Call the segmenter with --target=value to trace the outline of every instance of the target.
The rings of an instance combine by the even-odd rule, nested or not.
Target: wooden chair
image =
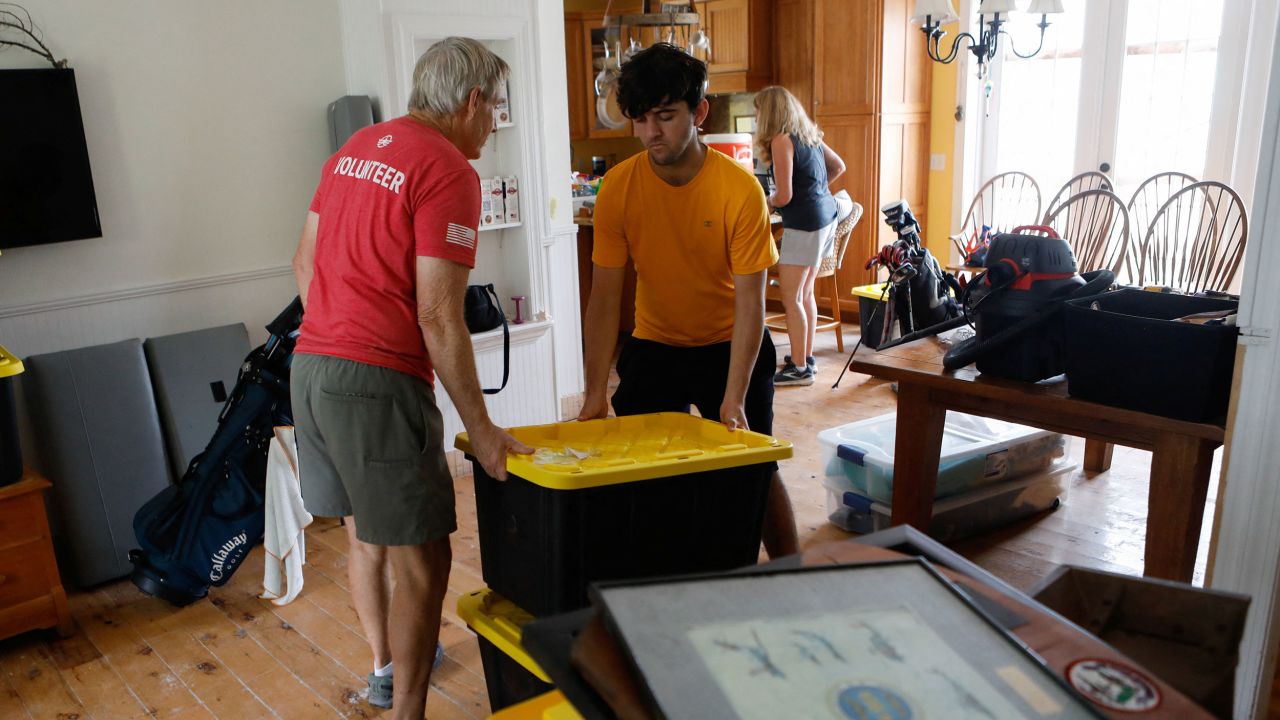
[[[1138,186],[1127,205],[1134,242],[1130,243],[1126,261],[1126,269],[1135,281],[1138,277],[1139,253],[1155,216],[1162,206],[1176,193],[1187,186],[1197,182],[1196,178],[1186,173],[1170,171],[1155,174]]]
[[[1041,194],[1037,182],[1029,175],[1015,170],[995,175],[983,184],[972,200],[958,234],[952,235],[951,239],[959,254],[961,264],[965,259],[965,244],[979,233],[984,225],[997,232],[1009,230],[1018,225],[1035,222],[1040,218]]]
[[[1202,181],[1191,184],[1172,195],[1156,213],[1141,244],[1137,279],[1139,283],[1164,286],[1187,292],[1216,291],[1228,293],[1243,258],[1248,232],[1247,212],[1239,195],[1225,184],[1214,181]]]
[[[1086,171],[1070,179],[1062,186],[1049,203],[1044,213],[1044,224],[1048,224],[1048,218],[1072,197],[1082,192],[1098,189],[1110,191],[1114,190],[1114,184],[1109,176],[1097,171]]]
[[[836,227],[836,238],[832,253],[823,259],[818,269],[815,285],[815,295],[817,300],[828,299],[831,309],[831,316],[819,315],[815,329],[817,332],[833,330],[836,335],[838,353],[844,351],[839,290],[836,279],[836,271],[840,268],[853,231],[863,214],[863,206],[855,202],[851,211]],[[765,324],[769,329],[780,332],[787,332],[785,313],[766,315]],[[770,285],[776,285],[776,279],[770,278]],[[827,291],[825,295],[820,289],[825,285]]]
[[[1054,210],[1044,223],[1054,229],[1072,247],[1080,273],[1107,268],[1121,277],[1130,238],[1130,220],[1123,200],[1108,190],[1094,189],[1076,194]]]

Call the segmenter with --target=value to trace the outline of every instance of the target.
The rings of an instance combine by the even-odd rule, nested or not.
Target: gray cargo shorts
[[[329,356],[298,354],[293,357],[290,384],[298,454],[301,491],[306,511],[321,517],[354,516],[358,540],[375,545],[416,545],[448,535],[457,529],[454,488],[443,450],[443,422],[430,386],[420,378],[386,368]]]

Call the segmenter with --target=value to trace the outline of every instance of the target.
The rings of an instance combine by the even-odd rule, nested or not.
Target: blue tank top
[[[792,179],[792,198],[788,204],[777,209],[783,220],[783,228],[807,231],[815,231],[823,228],[836,220],[837,211],[836,204],[829,190],[825,160],[821,145],[813,146],[803,144],[793,133],[790,137],[794,148]]]

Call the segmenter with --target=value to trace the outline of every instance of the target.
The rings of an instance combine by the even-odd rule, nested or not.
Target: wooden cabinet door
[[[843,260],[843,265],[836,275],[837,287],[843,309],[853,312],[857,309],[857,300],[848,294],[852,287],[874,282],[873,274],[864,269],[865,262],[877,249],[880,199],[878,178],[880,154],[878,150],[878,122],[874,115],[820,116],[815,119],[825,134],[824,141],[846,162],[846,172],[832,186],[833,192],[842,189],[847,190],[851,198],[863,206],[864,214],[854,231]]]
[[[815,114],[841,115],[879,112],[880,85],[882,0],[815,0],[814,8],[815,46],[814,68],[815,86]]]
[[[587,137],[587,87],[584,82],[584,52],[582,27],[584,22],[579,18],[566,16],[564,23],[566,52],[566,59],[569,131],[571,140],[580,140]]]
[[[750,58],[750,9],[748,0],[710,0],[705,3],[707,23],[710,29],[711,50],[708,68],[708,73],[740,72],[748,70]]]
[[[917,27],[910,25],[909,21],[913,0],[884,0],[884,16],[882,42],[881,112],[887,114],[927,113],[930,109],[932,63],[927,55],[925,35]]]
[[[814,99],[814,0],[778,0],[775,10],[776,18],[772,42],[774,55],[775,82],[794,94],[811,117],[815,114]]]
[[[929,113],[881,115],[879,191],[881,205],[905,198],[923,228],[927,215],[929,160]],[[885,224],[879,223],[879,237],[876,246],[893,242],[897,237]],[[925,237],[933,237],[935,247],[946,247],[937,243],[946,243],[946,227]]]

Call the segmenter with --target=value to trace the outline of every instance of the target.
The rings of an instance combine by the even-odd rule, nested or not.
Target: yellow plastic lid
[[[574,490],[744,466],[791,458],[792,443],[761,434],[742,430],[730,431],[722,424],[684,413],[671,412],[514,428],[509,431],[515,438],[536,449],[533,455],[507,455],[508,473],[545,487],[558,490]],[[470,455],[474,453],[466,432],[457,435],[455,447]]]
[[[853,287],[851,292],[854,296],[876,300],[887,299],[887,293],[885,293],[885,289],[888,283],[877,283],[873,284]]]
[[[0,378],[10,377],[24,372],[24,367],[22,362],[15,356],[11,354],[2,346],[0,346]]]
[[[457,613],[469,627],[523,667],[544,682],[551,683],[550,677],[524,652],[521,643],[523,626],[533,620],[533,616],[488,588],[484,588],[461,596],[457,604]]]
[[[506,708],[490,716],[490,720],[583,720],[581,715],[570,704],[560,691],[554,690]]]

